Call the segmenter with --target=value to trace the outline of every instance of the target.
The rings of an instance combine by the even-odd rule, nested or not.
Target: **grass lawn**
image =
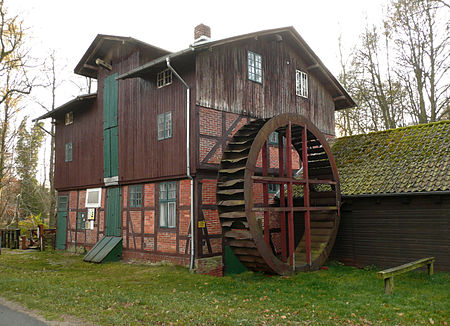
[[[291,277],[268,276],[256,273],[248,273],[220,278],[189,273],[188,269],[167,265],[153,265],[118,263],[96,264],[84,263],[81,256],[58,252],[24,252],[3,250],[0,256],[0,296],[23,304],[29,308],[41,310],[44,316],[50,319],[59,319],[64,315],[71,315],[102,325],[164,324],[272,325],[276,324],[351,325],[412,325],[425,324],[446,325],[450,319],[450,273],[438,273],[430,277],[423,271],[410,272],[395,278],[395,293],[390,296],[385,296],[383,280],[376,279],[376,271],[358,269],[329,263],[329,270],[301,274]]]

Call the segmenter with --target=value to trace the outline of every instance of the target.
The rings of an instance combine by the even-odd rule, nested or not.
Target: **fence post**
[[[20,247],[20,235],[21,231],[22,230],[18,229],[16,231],[16,249],[19,249]]]
[[[44,251],[44,229],[43,224],[39,224],[38,226],[39,238],[40,251]]]

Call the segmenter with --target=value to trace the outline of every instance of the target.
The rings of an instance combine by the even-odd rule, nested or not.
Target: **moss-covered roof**
[[[338,138],[332,146],[340,178],[342,195],[379,194],[442,191],[450,191],[450,121],[425,124],[360,135]]]

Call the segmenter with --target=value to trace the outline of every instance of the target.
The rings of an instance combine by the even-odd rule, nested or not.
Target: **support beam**
[[[311,243],[310,220],[310,206],[309,185],[308,164],[307,141],[307,129],[304,125],[302,135],[302,154],[303,174],[303,178],[305,181],[304,186],[304,205],[306,209],[304,214],[305,222],[305,244],[306,258],[307,264],[311,266]]]
[[[333,101],[345,100],[347,98],[344,96],[337,96],[339,97],[335,97],[334,96]]]
[[[287,184],[288,208],[289,208],[288,215],[288,222],[289,242],[289,246],[290,266],[295,270],[295,246],[294,239],[295,235],[294,228],[294,222],[293,199],[293,193],[292,170],[292,143],[291,139],[292,131],[292,126],[290,120],[286,132],[286,172],[287,176],[290,180]]]
[[[281,258],[283,262],[287,262],[287,248],[286,225],[286,216],[285,211],[281,211],[280,214],[281,222],[280,220],[281,232]],[[281,133],[278,133],[278,147],[279,163],[278,161],[279,167],[279,178],[284,178],[285,175],[284,170],[284,150],[283,137]],[[280,208],[285,208],[285,184],[281,182],[280,187]]]

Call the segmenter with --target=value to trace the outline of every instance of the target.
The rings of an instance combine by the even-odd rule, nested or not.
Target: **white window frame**
[[[248,69],[248,79],[255,82],[262,84],[263,77],[262,64],[262,56],[259,54],[255,53],[251,51],[248,51],[247,61]]]
[[[87,189],[86,192],[85,207],[88,208],[99,208],[101,207],[102,193],[102,188],[90,188],[92,189]],[[98,192],[98,201],[95,203],[89,203],[88,201],[90,192],[91,193],[95,193],[93,192]]]
[[[172,71],[169,69],[165,69],[157,74],[157,87],[160,88],[171,84],[172,82]]]
[[[296,70],[296,95],[301,97],[308,98],[308,77],[307,73],[304,72],[299,70]]]

